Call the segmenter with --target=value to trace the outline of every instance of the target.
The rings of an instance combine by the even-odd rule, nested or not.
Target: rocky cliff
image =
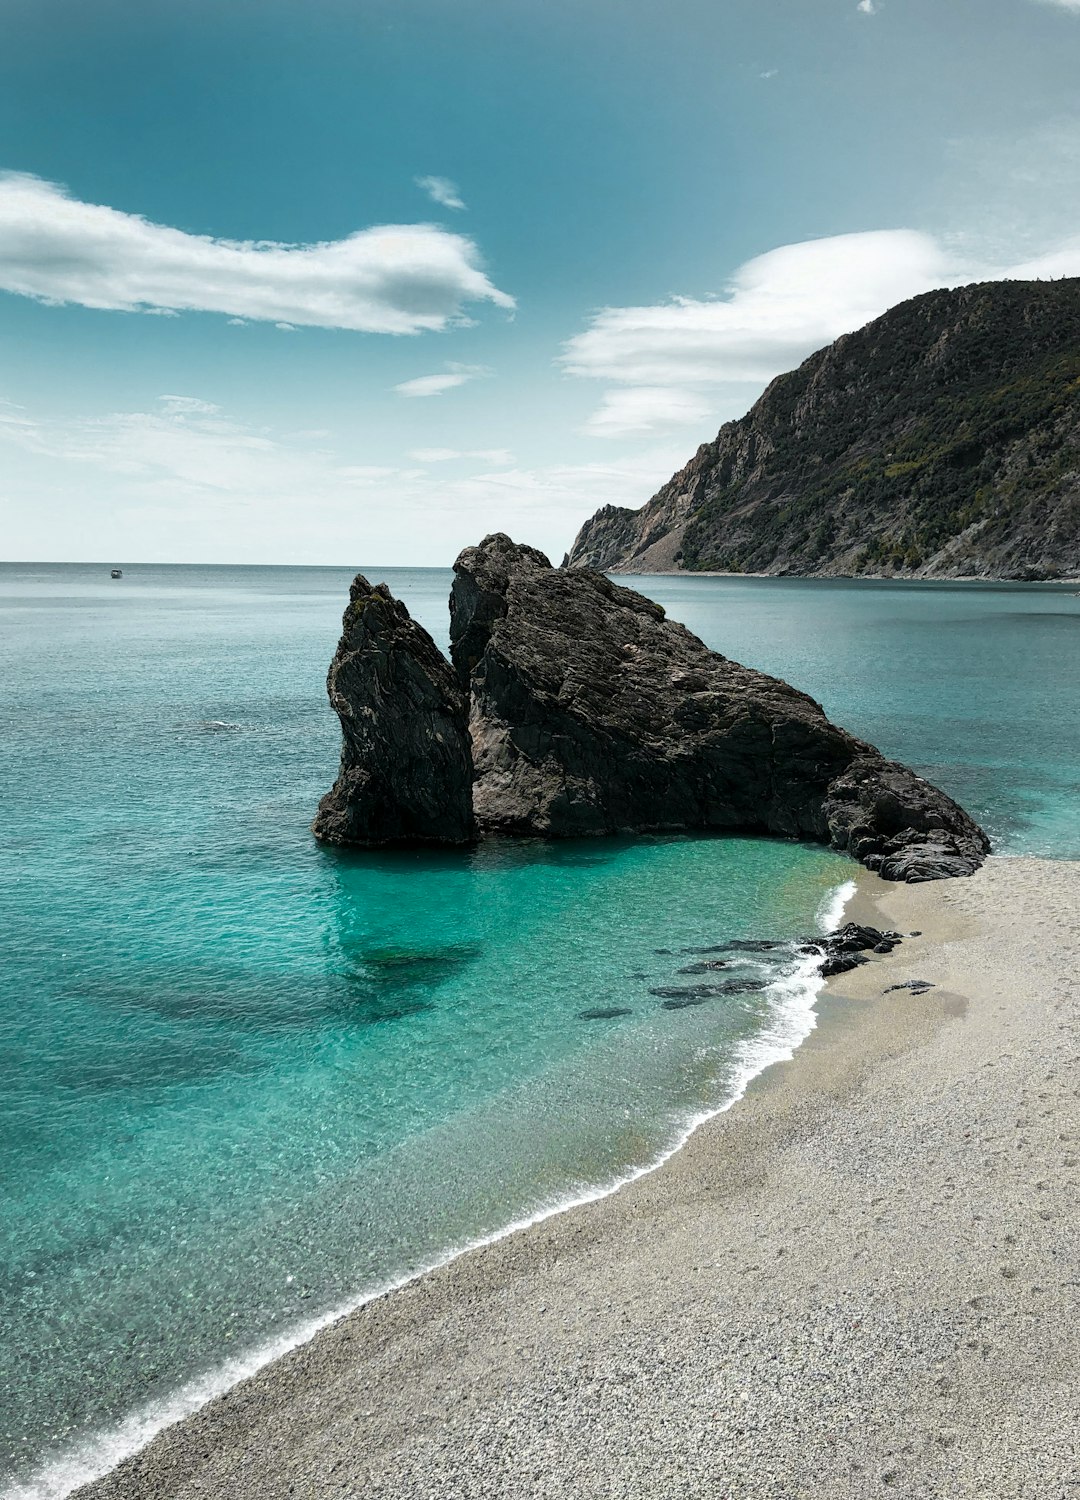
[[[328,696],[342,726],[341,764],[337,781],[321,802],[312,829],[324,843],[378,845],[419,842],[455,844],[469,843],[475,836],[467,696],[438,647],[384,584],[373,587],[359,574],[350,588],[350,602],[343,616],[343,632],[327,677]]]
[[[584,524],[566,560],[570,566],[629,572],[700,570],[827,576],[973,577],[1028,579],[1080,576],[1080,279],[1049,282],[998,282],[929,293],[899,305],[858,332],[844,337],[772,383],[746,417],[727,424],[640,511],[607,505]]]
[[[943,793],[831,723],[816,702],[791,686],[715,654],[655,604],[594,571],[555,569],[541,553],[496,534],[458,557],[451,601],[451,646],[456,678],[414,624],[400,650],[399,695],[378,665],[387,636],[396,647],[402,625],[385,590],[369,605],[360,579],[363,637],[358,646],[351,615],[330,676],[331,697],[346,733],[341,776],[320,810],[315,833],[339,842],[385,842],[387,828],[401,827],[400,839],[423,839],[421,795],[423,747],[439,743],[433,773],[441,792],[428,799],[433,839],[446,842],[444,795],[459,788],[460,756],[447,757],[447,739],[463,724],[459,711],[468,690],[475,822],[478,833],[557,837],[688,829],[759,832],[829,842],[891,879],[920,880],[972,873],[989,846],[979,827]],[[395,774],[395,742],[401,738],[403,770]],[[461,835],[466,825],[459,798],[454,826]],[[362,779],[376,756],[378,784]]]

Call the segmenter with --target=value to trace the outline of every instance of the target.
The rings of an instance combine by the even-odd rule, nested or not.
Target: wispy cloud
[[[510,309],[514,298],[496,288],[482,269],[478,249],[470,239],[427,224],[371,227],[337,241],[302,245],[217,239],[155,224],[139,216],[71,198],[62,187],[25,174],[0,173],[0,289],[54,304],[73,303],[100,309],[165,313],[200,310],[292,327],[302,325],[394,334],[413,334],[466,321],[462,310],[470,302],[487,302]]]
[[[641,504],[685,459],[682,444],[646,450],[611,462],[518,468],[505,450],[417,450],[402,461],[307,440],[307,434],[249,426],[196,396],[169,396],[144,408],[79,417],[49,417],[0,399],[0,467],[11,503],[5,516],[4,544],[13,556],[48,556],[62,531],[66,556],[91,559],[110,555],[168,560],[337,561],[344,567],[395,562],[445,564],[485,532],[502,528],[560,555],[583,515],[606,503]],[[431,473],[424,466],[448,461],[454,451],[461,470]]]
[[[929,235],[905,229],[846,235],[785,246],[750,261],[737,271],[725,297],[707,299],[679,298],[657,305],[605,309],[594,317],[589,327],[566,344],[560,359],[570,374],[610,382],[611,388],[585,430],[605,438],[674,425],[701,425],[707,412],[724,419],[742,414],[767,382],[844,333],[859,328],[898,302],[931,288],[982,279],[1046,277],[1080,273],[1080,239],[1010,267],[990,267],[962,260]]]
[[[452,180],[439,176],[419,176],[413,180],[435,203],[452,210],[463,210],[467,207],[460,195],[458,187]]]
[[[447,366],[444,372],[417,377],[396,385],[392,388],[398,395],[408,398],[424,398],[442,395],[447,391],[461,386],[478,377],[491,375],[492,371],[486,367],[457,364],[452,363]]]
[[[1039,3],[1048,4],[1060,9],[1077,13],[1080,13],[1080,0],[1039,0]]]
[[[410,451],[409,457],[419,463],[428,464],[456,461],[479,461],[493,466],[502,467],[513,463],[515,456],[507,449],[463,450],[447,448],[423,448]]]
[[[770,80],[778,76],[779,70],[778,68],[772,68],[759,73],[759,77],[764,80]]]
[[[877,13],[879,7],[874,0],[859,0],[857,7],[858,11],[864,14],[873,15]]]
[[[668,387],[633,386],[607,391],[600,407],[588,420],[584,431],[594,436],[620,437],[634,433],[649,432],[673,426],[691,425],[704,426],[712,415],[712,407],[707,397],[699,392]]]

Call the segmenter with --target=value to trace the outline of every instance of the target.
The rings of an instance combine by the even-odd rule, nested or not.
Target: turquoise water
[[[222,1362],[291,1338],[298,1327],[472,1241],[647,1165],[680,1139],[689,1121],[728,1101],[754,1069],[805,1034],[811,990],[788,949],[741,965],[768,987],[673,1011],[650,990],[686,985],[687,950],[745,937],[789,939],[805,933],[852,866],[823,849],[752,839],[679,838],[483,847],[470,853],[345,854],[315,846],[306,824],[336,769],[337,728],[321,687],[351,575],[347,570],[128,567],[117,583],[100,567],[0,566],[0,681],[2,685],[0,1096],[3,1209],[0,1273],[0,1475],[26,1495],[56,1495],[130,1444],[132,1411],[153,1425],[187,1381],[223,1382]],[[718,649],[812,690],[839,721],[937,778],[981,818],[1004,849],[1079,856],[1076,637],[1080,604],[1068,591],[651,578],[642,585]],[[444,643],[448,572],[375,570]]]

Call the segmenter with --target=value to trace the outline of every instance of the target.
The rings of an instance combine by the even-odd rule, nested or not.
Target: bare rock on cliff
[[[785,683],[727,660],[666,616],[661,606],[589,569],[554,569],[543,555],[498,534],[463,552],[456,563],[451,608],[452,655],[470,689],[475,813],[482,832],[556,837],[676,829],[746,830],[829,841],[891,879],[918,880],[974,872],[990,846],[980,828],[945,794],[829,722],[818,703]]]
[[[338,779],[320,803],[313,830],[319,839],[334,844],[380,845],[413,842],[463,844],[475,838],[467,698],[453,670],[431,638],[383,584],[373,587],[359,574],[350,588],[350,603],[343,616],[343,632],[326,681],[330,701],[341,722],[343,741]]]
[[[931,292],[900,304],[856,333],[847,334],[771,384],[746,416],[723,427],[640,511],[606,505],[584,524],[568,555],[568,565],[634,573],[687,570],[822,576],[983,577],[1026,581],[1080,575],[1080,277],[1053,281],[999,282]]]

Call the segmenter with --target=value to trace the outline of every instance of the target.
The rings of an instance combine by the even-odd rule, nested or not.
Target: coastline
[[[76,1492],[85,1497],[311,1495],[362,1490],[369,1495],[659,1494],[688,1481],[722,1487],[724,1496],[907,1494],[1055,1495],[1080,1474],[1068,1433],[1076,1396],[1068,1324],[1077,1273],[1066,1201],[1075,1173],[1076,1098],[1064,1073],[1075,1051],[1080,864],[997,857],[972,879],[898,888],[861,873],[848,915],[924,935],[830,983],[818,1007],[823,1023],[788,1064],[760,1075],[737,1108],[700,1126],[675,1156],[620,1189],[469,1252],[342,1319],[161,1435],[111,1473]],[[914,977],[936,983],[926,996],[882,989]]]
[[[869,573],[854,574],[735,572],[723,570],[658,569],[612,568],[601,570],[613,577],[654,577],[677,578],[706,577],[762,580],[776,578],[788,580],[816,580],[838,582],[884,581],[903,583],[923,583],[947,585],[961,583],[1006,584],[1076,587],[1080,586],[1080,577],[1065,577],[1035,580],[1023,580],[981,575],[915,576]]]

